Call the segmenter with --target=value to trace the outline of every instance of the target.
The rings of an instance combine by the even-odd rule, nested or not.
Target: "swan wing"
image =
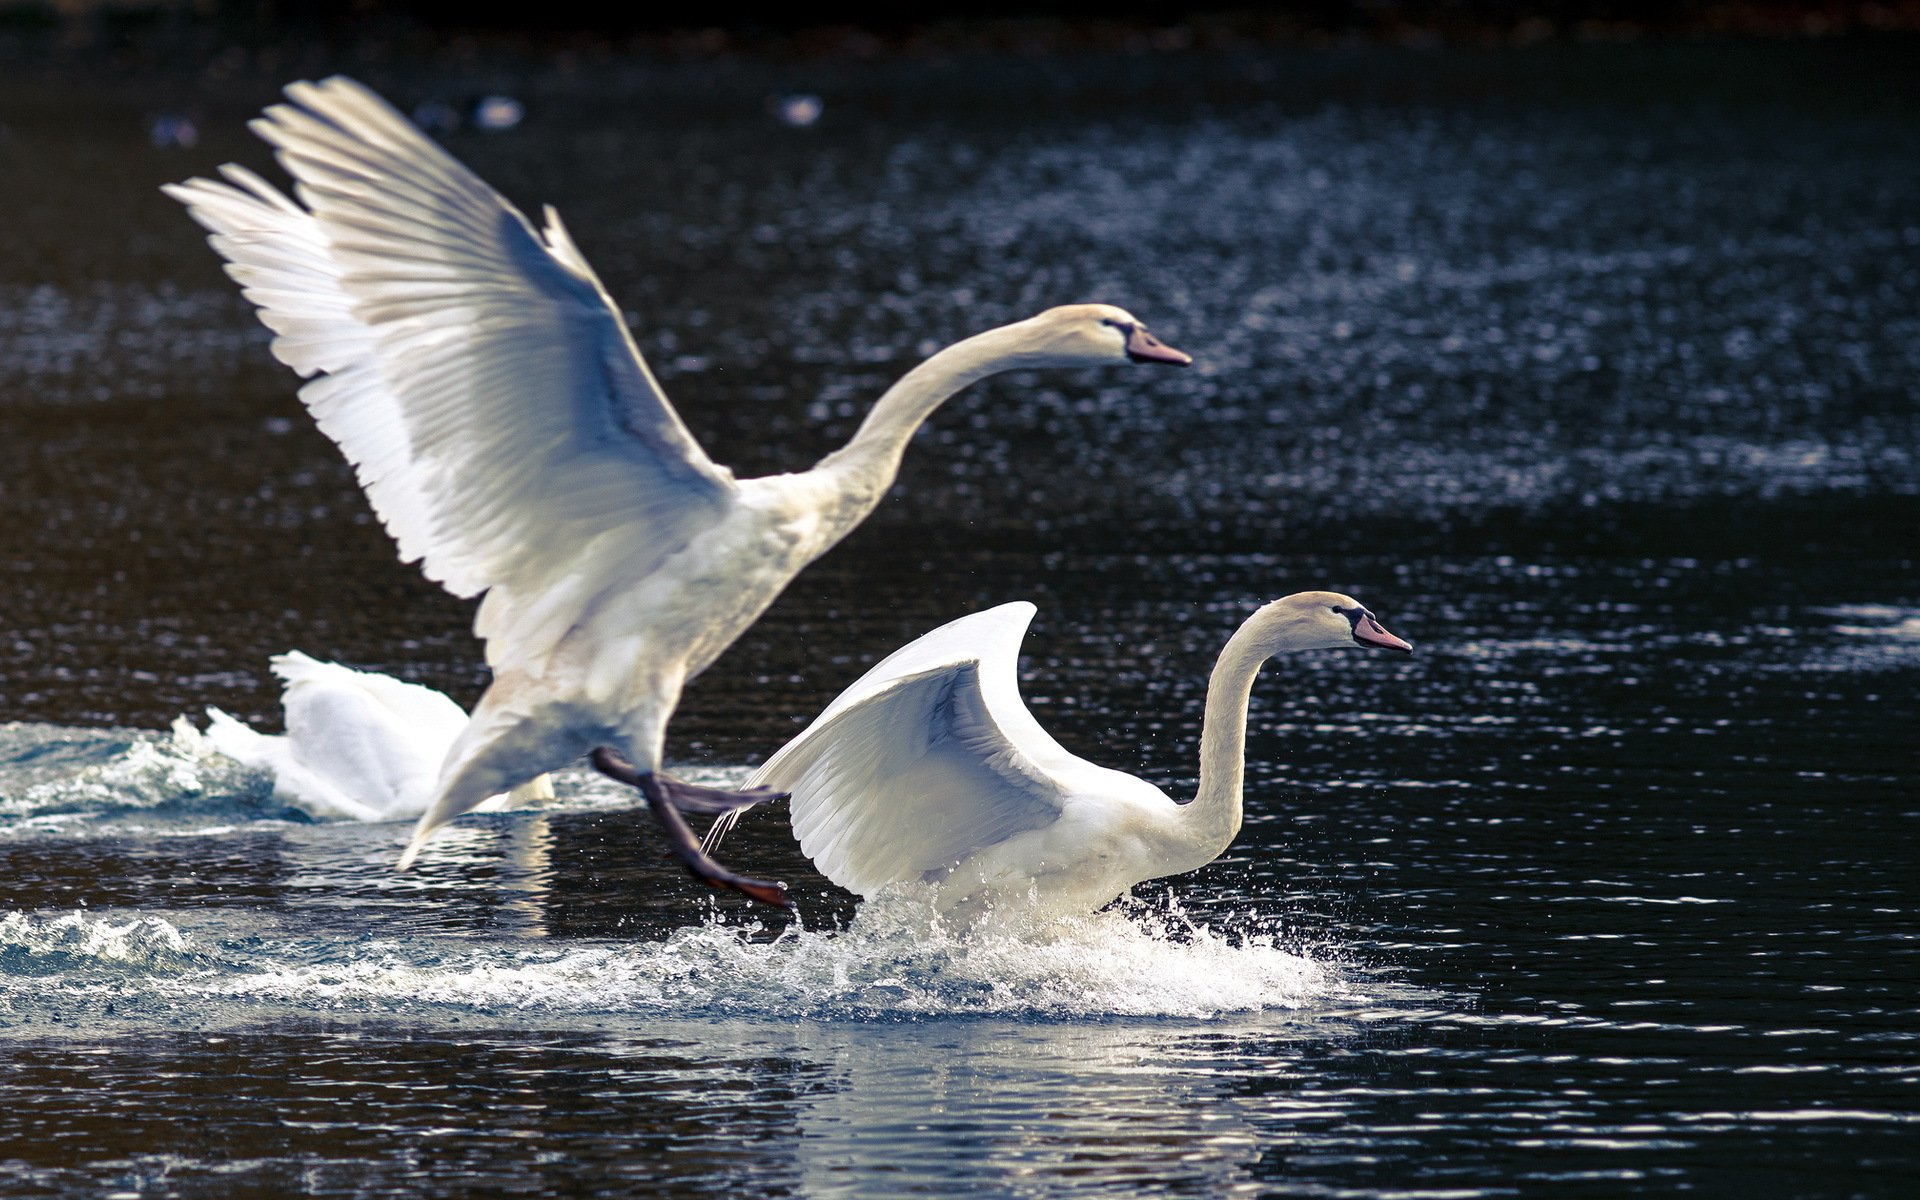
[[[296,651],[273,657],[272,669],[286,684],[282,697],[289,762],[278,772],[282,777],[321,782],[329,795],[349,797],[364,810],[359,819],[389,819],[415,815],[424,808],[450,746],[467,724],[467,715],[451,699],[433,689],[315,659]]]
[[[311,379],[300,397],[349,460],[405,558],[458,596],[491,592],[475,623],[478,634],[513,646],[488,648],[495,665],[536,654],[568,627],[591,598],[643,576],[730,510],[737,494],[730,474],[709,460],[663,394],[606,292],[551,211],[544,231],[372,92],[349,79],[290,85],[288,99],[252,123],[296,181],[299,205],[243,169],[227,168],[227,183],[196,179],[167,189],[203,226],[275,336],[275,355]]]
[[[314,697],[337,693],[362,698],[370,720],[397,732],[405,731],[421,745],[437,745],[441,755],[468,723],[468,714],[448,696],[430,687],[405,681],[377,672],[363,671],[316,659],[296,650],[273,656],[269,666],[284,685],[282,701],[289,732],[303,731],[309,718]]]
[[[275,795],[318,819],[342,818],[363,821],[381,820],[385,810],[368,804],[341,789],[336,782],[300,760],[290,736],[260,734],[218,708],[210,706],[206,709],[209,722],[205,737],[216,750],[250,768],[272,775]]]
[[[1078,777],[1099,769],[1069,753],[1043,731],[1019,698],[1016,669],[1019,645],[1036,608],[1018,601],[951,622],[894,652],[834,700],[811,726],[767,761],[748,783],[792,793],[792,825],[803,849],[830,880],[864,896],[891,882],[929,877],[988,847],[1058,820]]]

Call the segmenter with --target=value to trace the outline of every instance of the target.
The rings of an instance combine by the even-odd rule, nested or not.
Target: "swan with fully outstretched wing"
[[[1063,307],[959,341],[920,364],[885,392],[848,445],[803,472],[740,481],[707,457],[663,394],[606,292],[551,208],[541,229],[365,86],[340,77],[294,85],[252,125],[296,182],[295,200],[240,166],[164,189],[199,221],[274,337],[273,353],[308,380],[299,395],[323,431],[340,446],[402,556],[459,597],[485,595],[474,620],[495,678],[451,749],[400,866],[409,866],[433,830],[486,799],[587,753],[598,770],[640,788],[682,862],[703,881],[784,905],[784,885],[741,876],[711,860],[688,830],[680,811],[724,812],[767,796],[686,785],[661,771],[665,728],[683,689],[760,615],[798,571],[857,527],[887,492],[912,434],[950,395],[985,376],[1014,367],[1190,362],[1120,308],[1090,304]]]
[[[803,851],[831,881],[866,898],[895,882],[931,883],[939,909],[969,911],[999,904],[1029,904],[1046,913],[1089,913],[1146,880],[1195,870],[1222,854],[1240,830],[1247,715],[1253,681],[1269,656],[1289,651],[1357,646],[1411,652],[1411,645],[1385,630],[1369,610],[1345,594],[1318,591],[1292,594],[1256,610],[1224,646],[1209,681],[1202,728],[1198,791],[1192,803],[1179,804],[1145,780],[1088,762],[1061,747],[1027,711],[1018,690],[1017,657],[1036,606],[1018,601],[958,619],[917,639],[877,664],[750,777],[747,785],[790,793],[792,827]],[[713,848],[744,810],[722,815],[705,840]]]

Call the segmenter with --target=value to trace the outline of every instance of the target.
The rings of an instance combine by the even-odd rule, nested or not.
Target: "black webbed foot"
[[[592,751],[590,762],[605,775],[639,788],[648,800],[649,807],[666,834],[669,845],[689,873],[712,888],[736,891],[757,902],[792,909],[784,883],[757,879],[738,874],[708,856],[693,835],[677,805],[684,803],[698,811],[717,811],[725,814],[736,813],[747,806],[780,796],[769,789],[732,792],[686,784],[658,773],[642,772],[618,753],[604,747]],[[692,792],[691,800],[682,798]]]

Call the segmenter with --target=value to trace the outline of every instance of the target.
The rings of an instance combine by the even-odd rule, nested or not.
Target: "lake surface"
[[[1258,602],[1308,587],[1352,592],[1418,648],[1411,659],[1334,651],[1275,661],[1254,692],[1245,832],[1223,860],[1075,923],[947,930],[908,895],[861,907],[811,871],[776,811],[744,822],[729,860],[793,884],[798,919],[707,896],[665,860],[648,818],[617,786],[572,769],[550,810],[463,818],[403,877],[390,870],[406,827],[312,821],[272,799],[268,782],[167,727],[211,703],[273,728],[272,653],[294,647],[475,697],[485,678],[466,610],[402,566],[194,227],[153,188],[231,159],[268,165],[241,127],[283,79],[330,69],[324,58],[222,77],[91,80],[37,67],[0,81],[0,196],[12,223],[0,267],[0,1015],[0,1193],[12,1195],[1622,1195],[1903,1196],[1920,1170],[1920,792],[1913,786],[1920,690],[1920,114],[1904,42],[954,57],[866,64],[353,66],[402,103],[499,86],[527,99],[529,121],[508,136],[452,135],[453,148],[523,205],[557,204],[697,435],[742,474],[802,467],[846,437],[883,386],[937,345],[1058,301],[1119,302],[1201,361],[1190,371],[1012,374],[956,398],[916,441],[896,494],[687,693],[669,755],[695,779],[738,780],[876,658],[954,615],[1021,597],[1041,606],[1022,666],[1029,705],[1069,749],[1190,795],[1206,671],[1227,635]],[[142,119],[190,105],[205,135],[193,151],[152,149]],[[796,88],[825,98],[819,126],[783,128],[763,99]]]

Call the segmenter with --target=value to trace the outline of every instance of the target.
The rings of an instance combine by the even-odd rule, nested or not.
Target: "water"
[[[18,229],[0,255],[0,559],[9,567],[0,635],[0,1163],[0,1193],[1076,1195],[1903,1195],[1920,1166],[1914,764],[1920,652],[1916,550],[1920,279],[1913,94],[1887,42],[1825,45],[990,58],[894,67],[488,69],[529,107],[520,131],[454,145],[520,200],[559,204],[702,441],[744,473],[801,466],[850,432],[868,399],[922,348],[1056,300],[1113,299],[1202,360],[1191,372],[1013,375],[956,400],[915,444],[897,495],[688,692],[670,752],[697,779],[736,780],[877,656],[962,611],[1025,596],[1041,605],[1022,668],[1034,712],[1071,749],[1185,795],[1193,788],[1202,687],[1213,653],[1254,603],[1305,586],[1351,591],[1419,647],[1412,659],[1334,652],[1276,661],[1254,693],[1246,831],[1221,861],[1077,923],[954,932],[907,895],[862,908],[812,873],[775,812],[744,823],[732,859],[793,884],[799,920],[698,895],[619,788],[568,770],[552,810],[465,818],[408,877],[390,871],[404,827],[311,822],[168,724],[208,703],[272,724],[267,655],[293,646],[475,696],[484,679],[463,609],[401,567],[194,231],[150,186],[256,151],[237,130],[272,89],[263,79],[210,85],[197,152],[153,151],[137,118],[170,102],[166,78],[100,88],[26,72],[0,86],[0,192]],[[761,100],[800,86],[825,100],[813,129],[771,122]],[[362,73],[408,100],[448,75]]]

